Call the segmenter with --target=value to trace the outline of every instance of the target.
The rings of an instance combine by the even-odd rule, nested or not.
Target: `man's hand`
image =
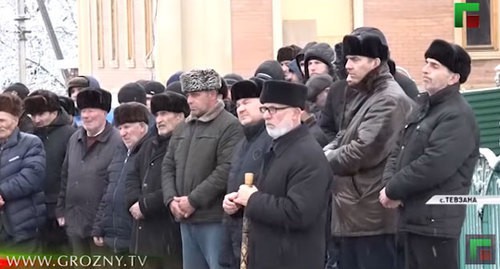
[[[136,202],[129,208],[129,211],[132,216],[135,220],[143,219],[144,217],[140,209],[139,204],[140,203]]]
[[[225,195],[222,206],[225,212],[229,215],[235,214],[240,208],[240,206],[233,201],[238,197],[238,193],[237,192],[233,192],[226,195]]]
[[[175,197],[174,196],[174,200],[171,201],[169,205],[169,208],[173,215],[176,220],[179,220],[183,218],[184,214],[180,208],[179,206],[179,202],[175,200],[175,199],[179,197]]]
[[[2,196],[0,196],[0,208],[2,208],[5,203],[5,201],[4,201]]]
[[[100,247],[104,246],[104,242],[103,237],[93,237],[93,240],[95,245]]]
[[[396,208],[402,204],[400,200],[392,200],[388,198],[385,191],[385,187],[380,191],[379,196],[379,200],[382,205],[386,208]]]
[[[60,227],[66,226],[65,225],[65,219],[64,217],[61,217],[57,218],[58,223]]]
[[[242,206],[247,206],[247,203],[249,199],[252,194],[258,191],[258,189],[254,186],[249,187],[249,186],[242,184],[239,188],[236,199],[234,199],[234,203],[238,204]]]
[[[187,196],[183,196],[181,197],[174,197],[174,201],[177,201],[180,209],[183,214],[183,217],[186,218],[190,217],[190,216],[193,212],[194,214],[195,208],[190,205],[192,204],[190,204]]]

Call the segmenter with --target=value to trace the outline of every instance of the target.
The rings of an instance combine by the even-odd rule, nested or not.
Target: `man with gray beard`
[[[320,269],[324,268],[326,222],[327,205],[332,177],[331,170],[320,146],[309,132],[308,126],[301,124],[301,114],[306,102],[307,86],[283,81],[266,81],[259,99],[263,105],[259,107],[264,119],[267,132],[274,139],[270,147],[265,150],[263,157],[263,164],[254,186],[240,185],[238,193],[231,198],[235,204],[243,207],[250,222],[250,231],[248,251],[248,268],[271,269],[284,268],[288,269],[301,268]]]

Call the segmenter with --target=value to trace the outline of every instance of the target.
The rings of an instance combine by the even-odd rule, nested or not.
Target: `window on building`
[[[497,25],[498,15],[497,11],[498,5],[497,0],[466,0],[467,3],[480,3],[480,8],[479,12],[467,12],[467,15],[479,15],[479,28],[470,28],[464,27],[466,45],[468,49],[497,49],[498,42],[497,41],[498,23]]]

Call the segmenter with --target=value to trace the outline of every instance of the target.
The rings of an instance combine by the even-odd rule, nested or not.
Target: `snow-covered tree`
[[[41,89],[45,89],[53,91],[59,94],[65,94],[65,82],[60,69],[61,64],[57,61],[36,0],[25,0],[25,12],[29,20],[26,21],[26,30],[32,31],[26,35],[27,39],[26,44],[26,85],[32,90]],[[18,51],[18,34],[17,23],[14,19],[18,17],[17,12],[17,0],[2,0],[0,3],[0,86],[2,89],[19,80]],[[46,7],[50,16],[54,30],[60,45],[64,58],[71,62],[78,63],[77,16],[77,0],[45,0]]]

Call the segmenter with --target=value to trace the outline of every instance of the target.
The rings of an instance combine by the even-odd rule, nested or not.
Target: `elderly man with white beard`
[[[267,132],[273,139],[271,146],[264,152],[262,169],[258,175],[254,186],[241,185],[233,202],[243,207],[250,222],[250,230],[248,252],[248,260],[249,268],[269,269],[283,268],[292,269],[306,268],[317,269],[324,268],[326,211],[332,177],[329,165],[320,146],[309,132],[308,127],[301,124],[301,113],[305,106],[307,89],[304,85],[281,81],[266,81],[259,99],[262,104],[260,110],[264,118]]]

